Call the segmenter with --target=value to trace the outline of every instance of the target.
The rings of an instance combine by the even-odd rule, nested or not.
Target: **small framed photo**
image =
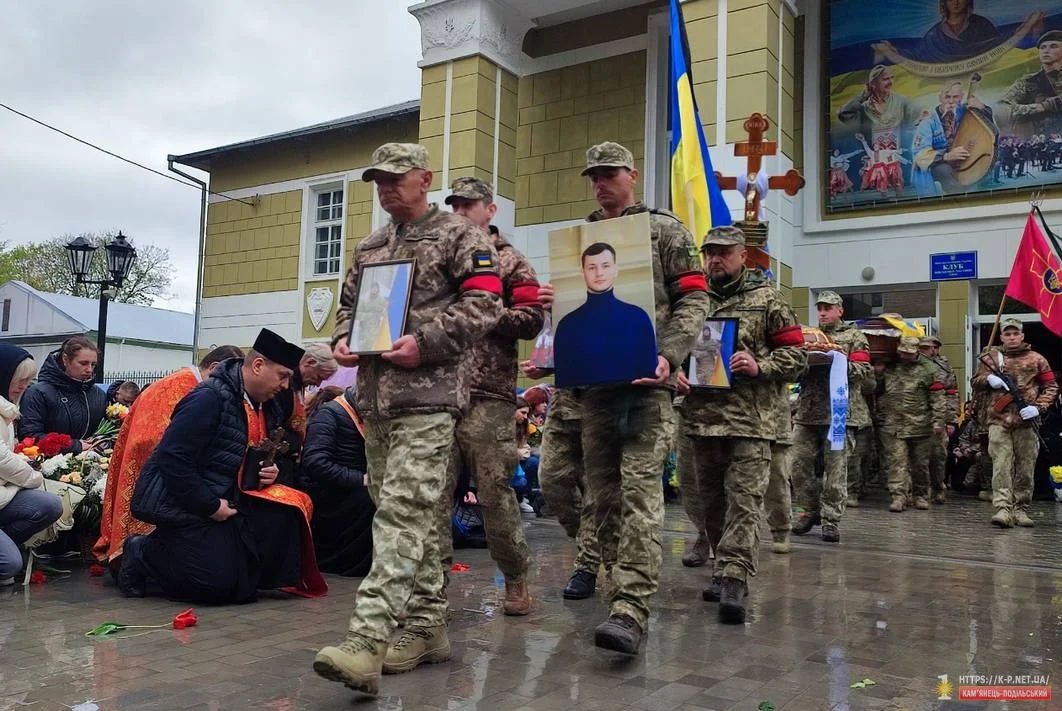
[[[715,389],[730,389],[732,381],[730,362],[736,348],[739,319],[732,317],[707,319],[702,326],[702,330],[692,348],[688,363],[687,376],[691,387]]]
[[[411,259],[366,264],[359,266],[357,298],[355,302],[348,346],[351,352],[361,355],[378,354],[391,351],[393,342],[404,334],[416,261]]]

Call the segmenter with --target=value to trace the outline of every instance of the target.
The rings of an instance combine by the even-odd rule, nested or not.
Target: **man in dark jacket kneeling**
[[[223,603],[252,601],[258,589],[284,589],[309,595],[323,594],[324,585],[314,563],[307,524],[313,508],[305,494],[274,484],[278,472],[273,460],[283,432],[267,433],[263,405],[286,387],[304,352],[265,328],[245,358],[222,361],[209,378],[181,400],[160,443],[143,468],[131,503],[134,516],[157,526],[152,535],[129,538],[117,582],[124,595],[138,597],[160,593],[168,597],[199,602]]]

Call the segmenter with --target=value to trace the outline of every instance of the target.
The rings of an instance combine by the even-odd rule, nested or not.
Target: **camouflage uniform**
[[[974,388],[972,398],[972,413],[956,444],[956,449],[971,461],[964,483],[964,489],[976,485],[978,492],[992,492],[992,462],[988,452],[988,428],[986,424],[989,394],[986,390]]]
[[[493,330],[475,343],[465,364],[470,370],[471,401],[469,410],[457,425],[451,477],[455,480],[463,467],[468,467],[482,506],[487,543],[492,558],[508,582],[521,581],[526,574],[530,560],[530,550],[526,541],[520,510],[510,484],[518,463],[515,417],[518,340],[533,339],[542,328],[544,313],[539,302],[537,275],[525,256],[513,247],[492,225],[490,231],[497,256],[497,270],[502,282],[505,311]],[[452,195],[445,198],[448,205],[454,197],[493,203],[493,190],[479,178],[457,178],[452,187]],[[444,561],[452,557],[451,496],[440,498],[438,526]]]
[[[1023,420],[1014,404],[1002,406],[998,403],[1009,394],[1004,390],[992,389],[988,382],[989,370],[982,362],[971,383],[975,389],[988,391],[987,423],[989,436],[989,451],[993,464],[992,486],[994,507],[998,510],[1027,512],[1033,492],[1033,477],[1039,446],[1035,428],[1039,426],[1037,419]],[[1058,386],[1050,366],[1045,358],[1031,349],[1026,342],[1015,348],[991,349],[987,355],[997,364],[1002,356],[1002,371],[1011,378],[1028,405],[1036,406],[1041,415],[1053,403],[1058,394]],[[1016,323],[1020,328],[1020,321],[1004,321],[1004,330]]]
[[[877,374],[877,392],[882,399],[885,414],[882,429],[888,457],[888,489],[894,501],[907,499],[909,481],[915,498],[927,498],[929,488],[929,458],[934,428],[944,428],[946,417],[944,387],[939,377],[939,368],[919,353],[916,361],[910,362],[900,360],[887,366],[882,373]],[[898,347],[903,352],[917,352],[918,339],[905,336]]]
[[[875,414],[876,401],[874,397],[876,382],[872,372],[862,381],[859,391],[855,396],[850,390],[850,397],[857,397],[861,399],[867,413],[866,425],[852,428],[852,446],[847,459],[847,486],[849,502],[860,499],[865,492],[868,476],[878,465],[874,460],[877,452]]]
[[[756,572],[759,526],[764,499],[770,479],[771,444],[778,436],[777,408],[781,383],[795,382],[803,374],[807,360],[801,330],[790,307],[762,273],[745,269],[729,284],[711,287],[708,318],[736,317],[740,320],[735,349],[749,352],[759,363],[760,373],[755,379],[735,373],[730,389],[694,388],[684,400],[683,432],[692,440],[698,478],[702,483],[708,517],[723,517],[723,530],[716,549],[714,577],[731,578],[745,583]],[[735,228],[718,228],[708,234],[721,233],[727,244],[744,244],[744,236]]]
[[[488,234],[463,217],[432,207],[414,222],[399,224],[390,222],[359,242],[341,292],[333,344],[349,336],[361,266],[398,259],[416,259],[405,333],[415,337],[422,361],[416,368],[400,368],[377,356],[363,356],[358,363],[357,405],[364,418],[369,489],[377,508],[373,523],[373,566],[359,588],[349,629],[352,636],[383,646],[397,625],[397,616],[405,603],[408,627],[438,627],[446,624],[446,610],[438,540],[424,532],[434,530],[438,500],[444,491],[454,437],[455,418],[469,406],[468,367],[462,367],[462,355],[493,328],[502,314],[501,284],[496,272],[497,255]],[[413,168],[427,169],[428,157],[424,147],[407,144],[386,144],[373,154],[374,167],[364,174],[369,181],[376,170],[402,174]],[[318,657],[337,653],[328,647]],[[419,593],[411,601],[415,580]]]
[[[1001,124],[1025,136],[1057,133],[1062,131],[1062,70],[1048,70],[1041,68],[1038,72],[1024,75],[1014,82],[999,101],[997,107]],[[1038,40],[1038,45],[1047,40],[1059,41],[1059,33],[1051,30]]]
[[[958,422],[959,416],[958,389],[956,377],[948,359],[942,355],[934,357],[923,354],[928,360],[941,370],[939,376],[945,388],[945,393],[947,417],[946,423],[953,426]],[[948,436],[947,431],[934,436],[931,446],[930,473],[930,479],[932,487],[936,495],[942,496],[947,489],[946,472]],[[935,345],[939,347],[940,341],[931,337],[922,340],[920,345]]]
[[[851,324],[839,323],[835,326],[822,326],[821,330],[843,349],[847,358],[847,371],[849,391],[847,428],[845,450],[832,450],[830,446],[832,411],[828,365],[810,367],[802,380],[794,422],[792,461],[794,489],[797,504],[810,516],[819,515],[824,524],[838,525],[843,515],[847,499],[847,452],[854,450],[854,431],[870,424],[869,412],[862,394],[863,381],[872,373],[867,340],[861,330]],[[835,292],[825,291],[819,294],[819,303],[836,304],[842,300]],[[815,462],[820,451],[824,456],[825,467],[821,483],[815,475]]]
[[[793,433],[792,414],[788,384],[779,382],[774,413],[776,428],[776,438],[771,445],[771,461],[769,482],[764,497],[765,517],[775,542],[783,542],[787,540],[790,532],[792,505],[791,494],[791,466],[790,455]]]
[[[675,215],[636,203],[623,209],[623,216],[649,212],[653,267],[656,342],[659,355],[669,362],[672,374],[667,388],[632,385],[588,387],[583,393],[583,448],[587,482],[591,492],[601,549],[617,551],[611,579],[615,589],[610,602],[610,616],[627,615],[645,632],[649,615],[648,601],[657,590],[661,558],[661,531],[663,519],[662,469],[670,453],[672,418],[672,393],[680,365],[685,360],[704,321],[707,305],[706,287],[692,236]],[[587,151],[588,167],[584,174],[599,166],[631,167],[633,158],[627,149],[614,143],[603,143]],[[607,219],[604,210],[597,210],[586,219],[591,222]]]

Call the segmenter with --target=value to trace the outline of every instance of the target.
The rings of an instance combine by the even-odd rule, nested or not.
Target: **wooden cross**
[[[262,461],[262,467],[268,467],[274,464],[277,456],[287,453],[289,449],[289,443],[283,439],[286,431],[281,427],[276,427],[268,439],[262,441],[258,447],[266,453]]]
[[[777,154],[777,142],[764,140],[763,136],[769,125],[767,118],[758,113],[753,113],[744,123],[743,127],[748,135],[748,141],[736,143],[733,151],[737,157],[747,157],[747,184],[745,192],[745,211],[744,222],[751,225],[759,223],[759,215],[760,197],[755,187],[756,177],[761,169],[762,157]],[[797,170],[791,169],[783,176],[773,176],[769,178],[768,185],[769,189],[783,189],[787,195],[796,196],[804,186],[806,181]],[[725,177],[716,171],[716,176],[720,189],[737,189],[737,177]]]

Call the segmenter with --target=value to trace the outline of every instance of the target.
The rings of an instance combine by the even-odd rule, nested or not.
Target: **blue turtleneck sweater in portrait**
[[[555,379],[557,388],[631,382],[639,378],[654,377],[658,361],[653,323],[645,310],[617,299],[612,289],[601,293],[588,293],[584,304],[561,319],[557,327],[554,345]]]

